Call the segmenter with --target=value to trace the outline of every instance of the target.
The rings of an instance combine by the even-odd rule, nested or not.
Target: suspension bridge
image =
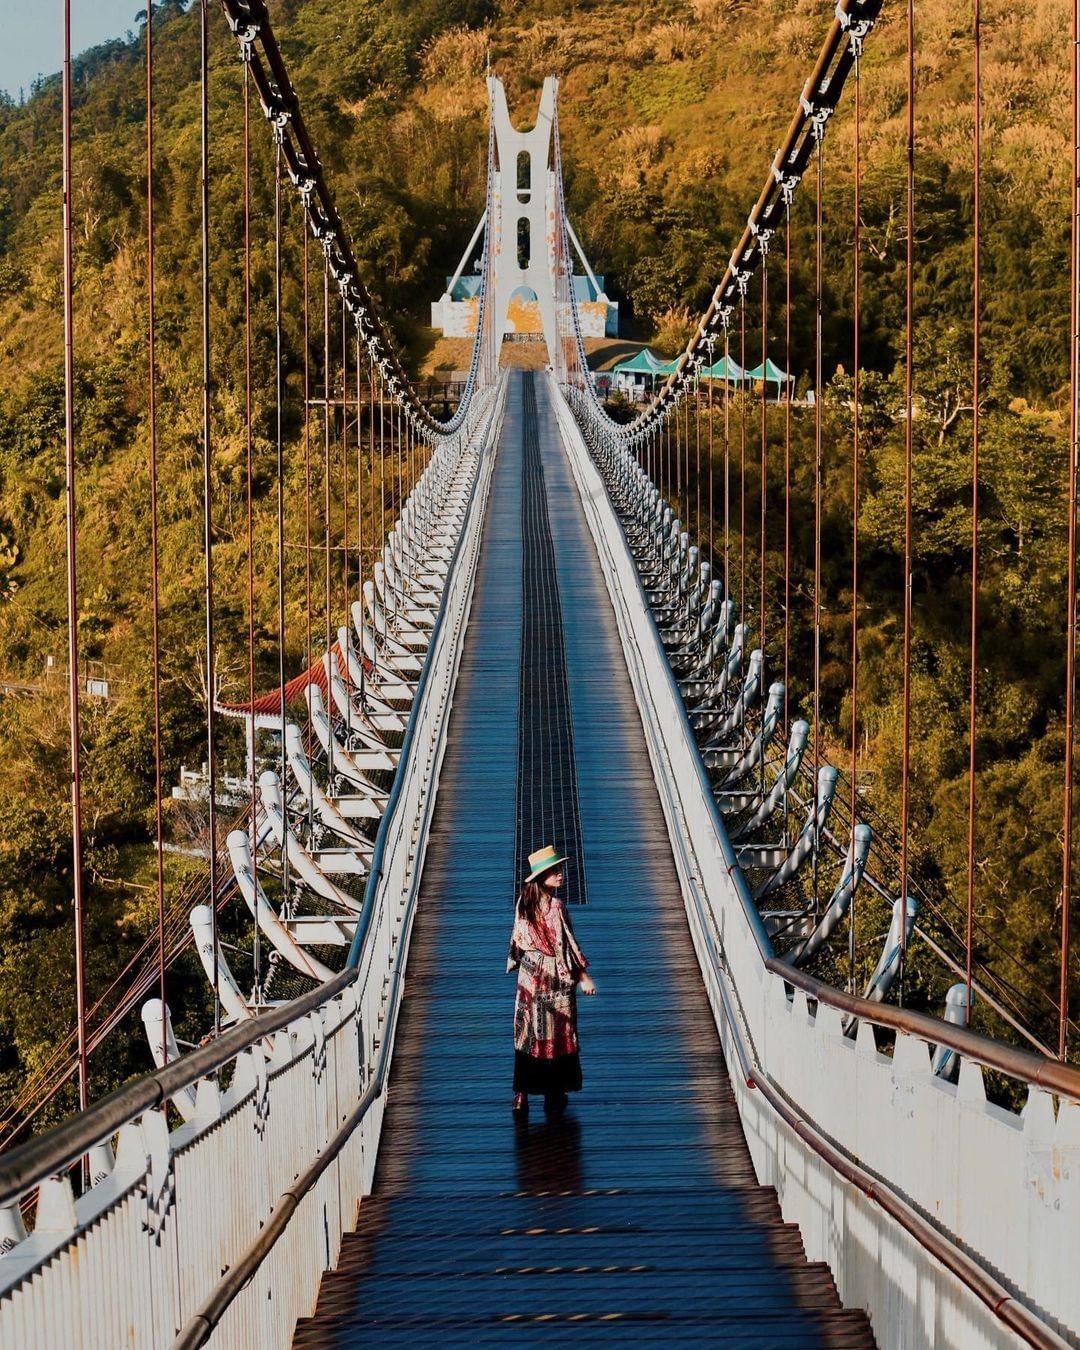
[[[872,816],[858,793],[858,762],[831,763],[820,728],[820,648],[808,707],[790,695],[787,580],[779,614],[762,566],[758,594],[731,542],[730,384],[705,375],[745,364],[746,305],[757,273],[766,328],[769,261],[805,177],[817,177],[817,391],[821,391],[821,174],[830,116],[859,73],[881,0],[840,0],[740,239],[681,359],[644,411],[620,422],[596,396],[582,337],[563,189],[557,79],[546,79],[533,129],[516,130],[499,80],[490,76],[486,190],[472,359],[453,414],[438,419],[413,385],[367,292],[264,0],[201,0],[207,762],[188,786],[210,817],[200,879],[167,896],[160,864],[158,933],[97,1003],[88,1004],[83,976],[77,646],[70,646],[79,1024],[3,1123],[10,1137],[73,1075],[80,1085],[80,1113],[0,1154],[0,1341],[5,1347],[286,1346],[533,1341],[727,1342],[742,1346],[1060,1346],[1080,1344],[1080,1071],[1068,1061],[1071,774],[1066,772],[1061,989],[1047,994],[1058,1042],[1027,1011],[1002,966],[976,952],[974,911],[957,917],[911,863],[906,812],[898,829]],[[207,105],[209,25],[225,19],[244,67],[245,255],[250,265],[249,151],[256,100],[273,137],[278,553],[284,552],[282,256],[288,201],[302,222],[304,335],[322,311],[322,400],[304,358],[305,412],[321,403],[328,494],[331,442],[355,437],[343,538],[333,540],[326,498],[324,632],[315,634],[309,560],[305,667],[286,670],[282,567],[277,687],[256,689],[252,636],[246,701],[224,703],[215,676]],[[601,993],[581,1014],[586,1091],[561,1115],[510,1118],[510,986],[504,970],[512,902],[529,851],[551,840],[569,855],[568,890]],[[154,1070],[92,1102],[86,1066],[96,1047],[139,1006]],[[202,1045],[181,1048],[173,1031],[167,972],[193,945],[214,1006]],[[508,370],[500,359],[511,299],[523,285],[536,294],[549,365]],[[68,492],[75,502],[70,189],[65,193]],[[1074,662],[1077,347],[1073,314],[1068,763]],[[230,718],[247,737],[248,780],[221,782],[216,739]],[[820,632],[822,399],[816,397],[815,629]],[[903,997],[914,951],[935,968],[933,1008]],[[150,340],[153,345],[153,120],[148,99]],[[65,187],[71,189],[71,45],[65,67]],[[909,568],[912,398],[909,283],[907,416]],[[222,939],[225,922],[246,915],[251,950]],[[331,592],[330,550],[343,552],[344,593]],[[78,584],[71,508],[68,565],[73,614]],[[910,585],[905,599],[905,683],[910,679]],[[870,954],[855,912],[877,915]],[[147,14],[147,91],[153,91],[153,38]],[[159,724],[157,842],[163,855]],[[736,540],[751,532],[742,488]],[[971,1027],[977,1003],[994,1030]]]

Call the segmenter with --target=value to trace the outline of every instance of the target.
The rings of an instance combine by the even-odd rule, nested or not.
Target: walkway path
[[[412,945],[374,1194],[361,1205],[359,1231],[347,1239],[338,1269],[324,1278],[316,1316],[297,1327],[297,1348],[485,1343],[704,1342],[758,1347],[872,1346],[864,1315],[840,1309],[827,1267],[806,1262],[797,1228],[782,1223],[774,1192],[756,1184],[691,944],[638,716],[601,574],[540,376],[514,372]],[[526,1126],[511,1117],[513,977],[503,974],[519,850],[538,847],[553,829],[584,866],[588,902],[572,913],[600,992],[580,1005],[584,1087],[560,1121],[547,1121],[537,1098]],[[551,790],[518,783],[518,763],[535,766],[538,726],[576,772],[572,793],[562,771]],[[530,613],[522,622],[523,524]]]

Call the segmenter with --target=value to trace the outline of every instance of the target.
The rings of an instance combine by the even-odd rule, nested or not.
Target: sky
[[[48,75],[58,73],[62,64],[62,0],[0,0],[0,88],[18,100],[20,87],[29,95],[30,84],[37,75]],[[137,29],[136,14],[141,11],[140,0],[71,0],[73,51],[76,55],[107,40]]]

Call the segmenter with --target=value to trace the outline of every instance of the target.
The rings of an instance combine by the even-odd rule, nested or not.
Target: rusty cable
[[[857,47],[854,70],[854,163],[853,294],[853,431],[852,454],[852,585],[851,618],[851,776],[850,784],[851,864],[854,868],[857,809],[858,757],[858,646],[860,479],[861,428],[860,421],[861,365],[861,52]],[[855,968],[857,937],[856,920],[857,887],[853,887],[849,903],[848,922],[848,983],[852,993],[855,989]]]
[[[258,893],[258,837],[254,639],[255,617],[254,556],[254,477],[252,341],[251,220],[250,93],[249,62],[245,59],[243,68],[242,193],[243,242],[244,366],[246,534],[247,626],[247,664],[249,707],[246,748],[250,781],[250,853],[254,889]],[[261,989],[261,949],[260,926],[257,920],[253,926],[253,960],[254,986],[257,992]]]
[[[284,403],[285,399],[284,378],[282,275],[283,228],[282,223],[282,155],[280,139],[276,143],[274,187],[274,234],[275,268],[274,296],[275,314],[275,438],[277,485],[277,592],[278,622],[278,689],[280,704],[280,781],[283,821],[288,824],[288,800],[286,770],[287,758],[286,663],[285,502]],[[287,897],[289,877],[288,829],[283,832],[280,848],[283,897]]]
[[[900,955],[898,998],[903,1003],[907,942],[906,906],[909,877],[909,809],[912,597],[912,476],[913,442],[914,215],[915,193],[915,25],[914,0],[907,0],[907,119],[905,325],[904,559],[903,600],[902,764],[901,768]]]
[[[1062,880],[1059,988],[1059,1059],[1065,1061],[1068,1048],[1068,1026],[1071,898],[1072,894],[1074,740],[1077,580],[1077,478],[1080,455],[1080,288],[1080,5],[1074,0],[1072,15],[1071,73],[1072,79],[1072,199],[1070,289],[1070,387],[1068,491],[1069,506],[1066,647],[1065,734]]]
[[[69,727],[73,864],[73,893],[79,1108],[88,1109],[88,1063],[86,1029],[85,906],[82,821],[80,706],[78,653],[78,592],[74,400],[73,237],[72,214],[72,69],[70,0],[63,0],[62,148],[63,206],[63,291],[66,549]]]
[[[978,654],[978,605],[979,559],[978,555],[980,439],[981,279],[981,147],[982,125],[981,50],[981,0],[973,0],[974,121],[973,156],[973,257],[972,440],[969,714],[968,738],[969,744],[967,822],[967,853],[965,955],[965,980],[966,988],[965,1023],[971,1025],[972,1002],[975,894],[976,808]]]
[[[212,925],[212,981],[214,1000],[214,1035],[219,1035],[221,1030],[220,957],[217,914],[218,876],[218,853],[216,788],[217,784],[216,665],[213,541],[213,473],[210,270],[209,92],[209,0],[200,0],[200,153],[201,175],[201,294],[203,501],[204,591],[207,684],[206,688],[207,710],[206,722],[210,905]]]
[[[793,386],[791,375],[791,316],[792,298],[791,275],[791,202],[787,201],[785,237],[785,369],[788,374],[784,421],[784,628],[783,646],[784,692],[783,717],[784,736],[786,741],[789,728],[790,675],[791,525],[791,413]]]
[[[332,541],[331,501],[332,495],[331,470],[331,352],[329,260],[324,249],[323,288],[323,382],[324,386],[323,417],[324,592],[324,632],[327,663],[331,663],[332,585],[331,567]],[[333,701],[328,680],[326,711],[330,733],[328,740],[328,779],[333,784],[334,771]]]
[[[760,506],[759,533],[759,647],[762,658],[760,682],[763,694],[766,687],[766,573],[767,507],[767,356],[768,272],[766,251],[763,246],[761,272],[761,340],[762,362],[762,392],[760,410]]]
[[[816,151],[815,253],[815,385],[813,615],[813,806],[814,840],[812,863],[814,913],[817,918],[819,898],[819,856],[817,823],[819,816],[819,774],[821,747],[821,614],[823,471],[823,207],[824,185],[823,138],[819,134]]]
[[[304,474],[305,576],[305,670],[310,672],[312,664],[313,634],[312,627],[312,584],[311,561],[312,554],[311,471],[311,427],[310,296],[309,235],[306,219],[300,218],[303,237],[302,263],[303,275],[302,299],[303,311],[303,361],[304,417],[303,436]],[[314,831],[314,795],[308,794],[308,833],[310,838]],[[311,742],[313,730],[310,697],[306,697],[307,743]]]
[[[168,1039],[166,1013],[166,978],[167,952],[165,903],[162,746],[159,552],[159,532],[156,353],[155,228],[153,193],[155,179],[154,156],[152,0],[147,0],[145,29],[146,51],[146,123],[147,201],[147,295],[148,389],[147,421],[149,465],[151,555],[151,604],[156,866],[158,989],[162,1009],[161,1046],[162,1063],[168,1063]]]

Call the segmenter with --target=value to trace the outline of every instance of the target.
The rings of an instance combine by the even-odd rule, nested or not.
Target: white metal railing
[[[217,1041],[129,1085],[67,1124],[0,1159],[0,1346],[14,1350],[82,1350],[202,1345],[258,1350],[289,1345],[297,1319],[311,1312],[323,1271],[332,1266],[373,1176],[409,938],[475,575],[505,387],[498,386],[472,439],[478,454],[477,475],[408,728],[405,754],[382,828],[358,930],[364,932],[356,963],[312,993],[224,1033]],[[193,1119],[170,1130],[167,1099],[186,1085],[197,1091]],[[93,1183],[76,1199],[68,1177],[69,1167],[85,1154]],[[18,1202],[37,1192],[33,1233],[24,1234]]]
[[[1014,1345],[1017,1335],[1037,1345],[1077,1344],[1080,1314],[1080,1103],[1075,1092],[1054,1095],[1034,1085],[1019,1116],[988,1102],[975,1048],[983,1038],[967,1033],[957,1086],[942,1080],[930,1070],[931,1018],[907,1019],[926,1028],[918,1036],[898,1028],[892,1057],[878,1053],[872,1022],[894,1025],[897,1010],[866,1004],[854,1039],[844,1035],[842,1014],[822,997],[814,1009],[775,959],[714,803],[690,727],[616,513],[567,403],[551,380],[559,424],[613,604],[674,852],[693,938],[729,1067],[745,1132],[759,1180],[778,1190],[785,1218],[799,1223],[809,1258],[828,1260],[845,1304],[865,1307],[882,1346]],[[985,1062],[1001,1061],[989,1041]]]

